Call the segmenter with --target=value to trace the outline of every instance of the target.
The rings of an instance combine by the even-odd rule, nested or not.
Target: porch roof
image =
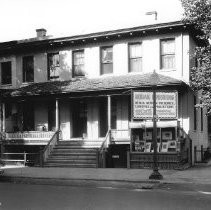
[[[151,77],[152,73],[148,73],[144,74],[131,74],[119,76],[103,76],[99,78],[74,78],[70,80],[66,81],[52,81],[40,83],[34,83],[17,89],[11,92],[5,93],[4,96],[7,97],[30,96],[41,95],[47,95],[64,94],[82,92],[93,92],[109,90],[117,90],[122,89],[124,90],[142,88],[146,87],[150,87],[153,85],[153,81],[151,81]],[[161,87],[168,86],[180,86],[186,84],[181,80],[175,79],[171,77],[162,75],[161,74],[157,74],[159,77],[159,81],[156,85]]]

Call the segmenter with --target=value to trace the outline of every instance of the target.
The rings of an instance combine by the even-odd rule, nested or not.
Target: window
[[[74,51],[73,54],[73,75],[71,76],[75,77],[80,76],[85,76],[84,67],[84,50],[79,50],[81,51]]]
[[[25,56],[27,57],[23,57],[23,82],[33,82],[34,80],[34,60],[33,56]]]
[[[166,40],[161,40],[161,69],[174,69],[175,67],[175,39],[164,39]]]
[[[142,70],[142,47],[141,43],[135,43],[133,44],[129,44],[129,71],[132,72],[141,72]]]
[[[60,66],[59,53],[49,53],[47,59],[48,57],[48,80],[51,80],[59,78],[59,68]]]
[[[113,48],[111,47],[104,47],[102,48],[101,49],[101,75],[106,74],[113,73]]]
[[[1,84],[3,85],[12,84],[12,75],[11,66],[11,62],[2,62],[1,65]]]

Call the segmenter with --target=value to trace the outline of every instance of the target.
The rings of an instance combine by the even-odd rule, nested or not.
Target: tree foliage
[[[202,32],[198,38],[202,40],[204,44],[200,46],[196,47],[195,51],[194,56],[196,60],[196,66],[191,69],[191,87],[195,90],[202,90],[201,100],[202,102],[200,106],[207,107],[208,114],[211,114],[211,44],[210,46],[211,40],[211,0],[181,0],[184,11],[184,21],[194,25],[194,27]]]

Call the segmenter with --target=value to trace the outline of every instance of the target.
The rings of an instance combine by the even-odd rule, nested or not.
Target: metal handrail
[[[41,165],[45,162],[53,149],[58,142],[60,133],[62,131],[58,130],[57,130],[52,137],[41,153],[42,157],[42,161]]]
[[[98,167],[100,167],[105,168],[106,166],[106,152],[110,142],[110,130],[108,130],[104,140],[101,145],[101,146],[98,151]]]

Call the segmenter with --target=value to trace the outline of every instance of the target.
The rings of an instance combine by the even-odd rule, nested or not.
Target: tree
[[[195,29],[203,32],[199,34],[198,37],[201,41],[201,46],[196,47],[195,51],[194,56],[196,60],[196,66],[191,69],[191,80],[190,84],[192,88],[196,91],[202,90],[201,91],[202,94],[200,98],[201,102],[200,107],[206,107],[209,115],[211,112],[211,0],[181,0],[184,11],[184,19],[185,23],[189,23],[193,25]]]

